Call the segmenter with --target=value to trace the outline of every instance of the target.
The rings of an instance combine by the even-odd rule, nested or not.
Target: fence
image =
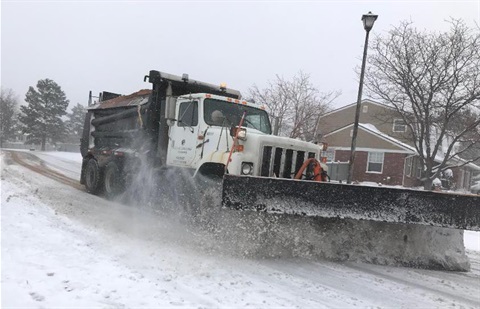
[[[342,182],[347,180],[348,170],[348,162],[327,162],[328,169],[328,173],[330,177],[331,180],[334,180]]]

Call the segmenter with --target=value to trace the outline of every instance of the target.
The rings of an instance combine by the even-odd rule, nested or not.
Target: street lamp
[[[355,155],[356,141],[358,130],[361,102],[363,87],[364,74],[365,70],[367,51],[368,45],[369,33],[373,26],[376,19],[377,19],[378,15],[375,15],[370,12],[368,14],[364,14],[361,19],[363,23],[366,33],[361,71],[357,101],[355,119],[353,130],[351,148],[351,152],[350,156],[348,173],[347,178],[347,183],[350,184],[352,179],[354,164]]]

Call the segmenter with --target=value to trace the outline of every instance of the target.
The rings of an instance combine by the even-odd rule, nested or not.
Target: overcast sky
[[[97,93],[103,90],[126,94],[151,86],[142,79],[152,69],[179,75],[188,73],[190,78],[216,84],[226,82],[228,87],[240,90],[245,94],[254,83],[262,87],[277,74],[289,79],[300,70],[311,75],[312,82],[322,91],[341,90],[343,94],[335,101],[335,106],[342,106],[356,101],[358,81],[354,68],[361,64],[365,34],[360,17],[369,11],[380,16],[372,29],[372,35],[385,33],[402,20],[412,20],[418,28],[430,30],[447,30],[449,25],[444,21],[450,17],[463,19],[470,27],[480,23],[480,0],[469,1],[233,1],[1,1],[1,86],[15,90],[22,103],[29,86],[35,86],[39,79],[49,78],[61,85],[72,105],[79,103],[86,105],[89,89]]]

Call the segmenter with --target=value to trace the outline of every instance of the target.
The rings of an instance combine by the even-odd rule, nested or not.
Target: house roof
[[[361,124],[363,123],[359,124],[359,128],[360,128],[368,133],[373,135],[394,145],[401,148],[406,151],[410,153],[416,153],[416,149],[415,148],[396,139],[378,130],[374,125],[370,124]],[[348,125],[331,132],[325,135],[325,137],[327,137],[336,133],[351,128],[349,127],[353,127],[353,123],[352,123]]]
[[[375,127],[375,125],[366,123],[363,123],[358,125],[362,130],[377,137],[389,142],[394,145],[403,149],[403,151],[414,154],[414,153],[418,153],[415,147],[404,143],[393,137],[382,132]],[[463,164],[468,167],[477,171],[480,171],[480,166],[473,163],[466,163],[467,161],[457,157],[455,157],[450,159],[459,164]],[[352,103],[336,109],[324,114],[321,118],[328,117],[328,116],[356,106],[356,102]],[[365,99],[361,101],[361,105],[365,103],[376,105],[380,107],[392,110],[396,110],[393,107],[370,99]],[[341,131],[349,128],[353,126],[353,122],[349,124],[328,133],[323,136],[327,137]],[[444,156],[437,154],[434,161],[440,162],[444,160]]]
[[[352,103],[339,108],[335,109],[324,114],[319,118],[322,118],[332,114],[336,113],[349,108],[353,106],[356,106],[357,102]],[[381,107],[382,107],[395,110],[394,109],[394,108],[385,104],[369,99],[365,99],[361,101],[361,104],[366,103],[377,105]]]
[[[415,148],[396,139],[380,131],[373,125],[368,123],[366,124],[359,124],[359,128],[373,135],[391,143],[405,150],[412,154],[416,154],[418,153]],[[350,124],[327,134],[324,136],[326,137],[354,126]],[[480,166],[473,163],[467,163],[464,165],[476,171],[480,171]],[[461,164],[466,162],[468,162],[460,158],[451,158],[451,160],[458,162]],[[439,162],[443,161],[444,157],[437,154],[434,160]]]
[[[451,160],[456,161],[459,165],[464,164],[464,166],[466,166],[476,171],[480,171],[480,166],[477,165],[471,162],[467,163],[465,163],[469,161],[459,158],[453,157],[455,158],[451,158]]]

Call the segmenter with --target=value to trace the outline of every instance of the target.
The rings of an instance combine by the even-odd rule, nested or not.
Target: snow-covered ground
[[[465,243],[472,268],[470,272],[448,272],[302,258],[276,259],[238,257],[222,252],[205,250],[204,240],[179,222],[161,216],[141,207],[137,208],[107,201],[35,173],[14,163],[6,156],[2,156],[1,177],[1,257],[2,263],[1,286],[1,308],[172,308],[177,307],[200,308],[261,308],[284,307],[307,308],[385,307],[394,308],[480,308],[480,235],[476,232],[465,232]],[[78,179],[81,157],[75,154],[34,152],[44,164],[74,179]]]
[[[42,160],[42,164],[44,164],[49,168],[62,174],[73,179],[80,179],[80,174],[82,159],[81,153],[66,152],[52,151],[46,151],[44,152],[40,151],[18,150],[13,150],[11,151],[16,151],[29,153]]]

